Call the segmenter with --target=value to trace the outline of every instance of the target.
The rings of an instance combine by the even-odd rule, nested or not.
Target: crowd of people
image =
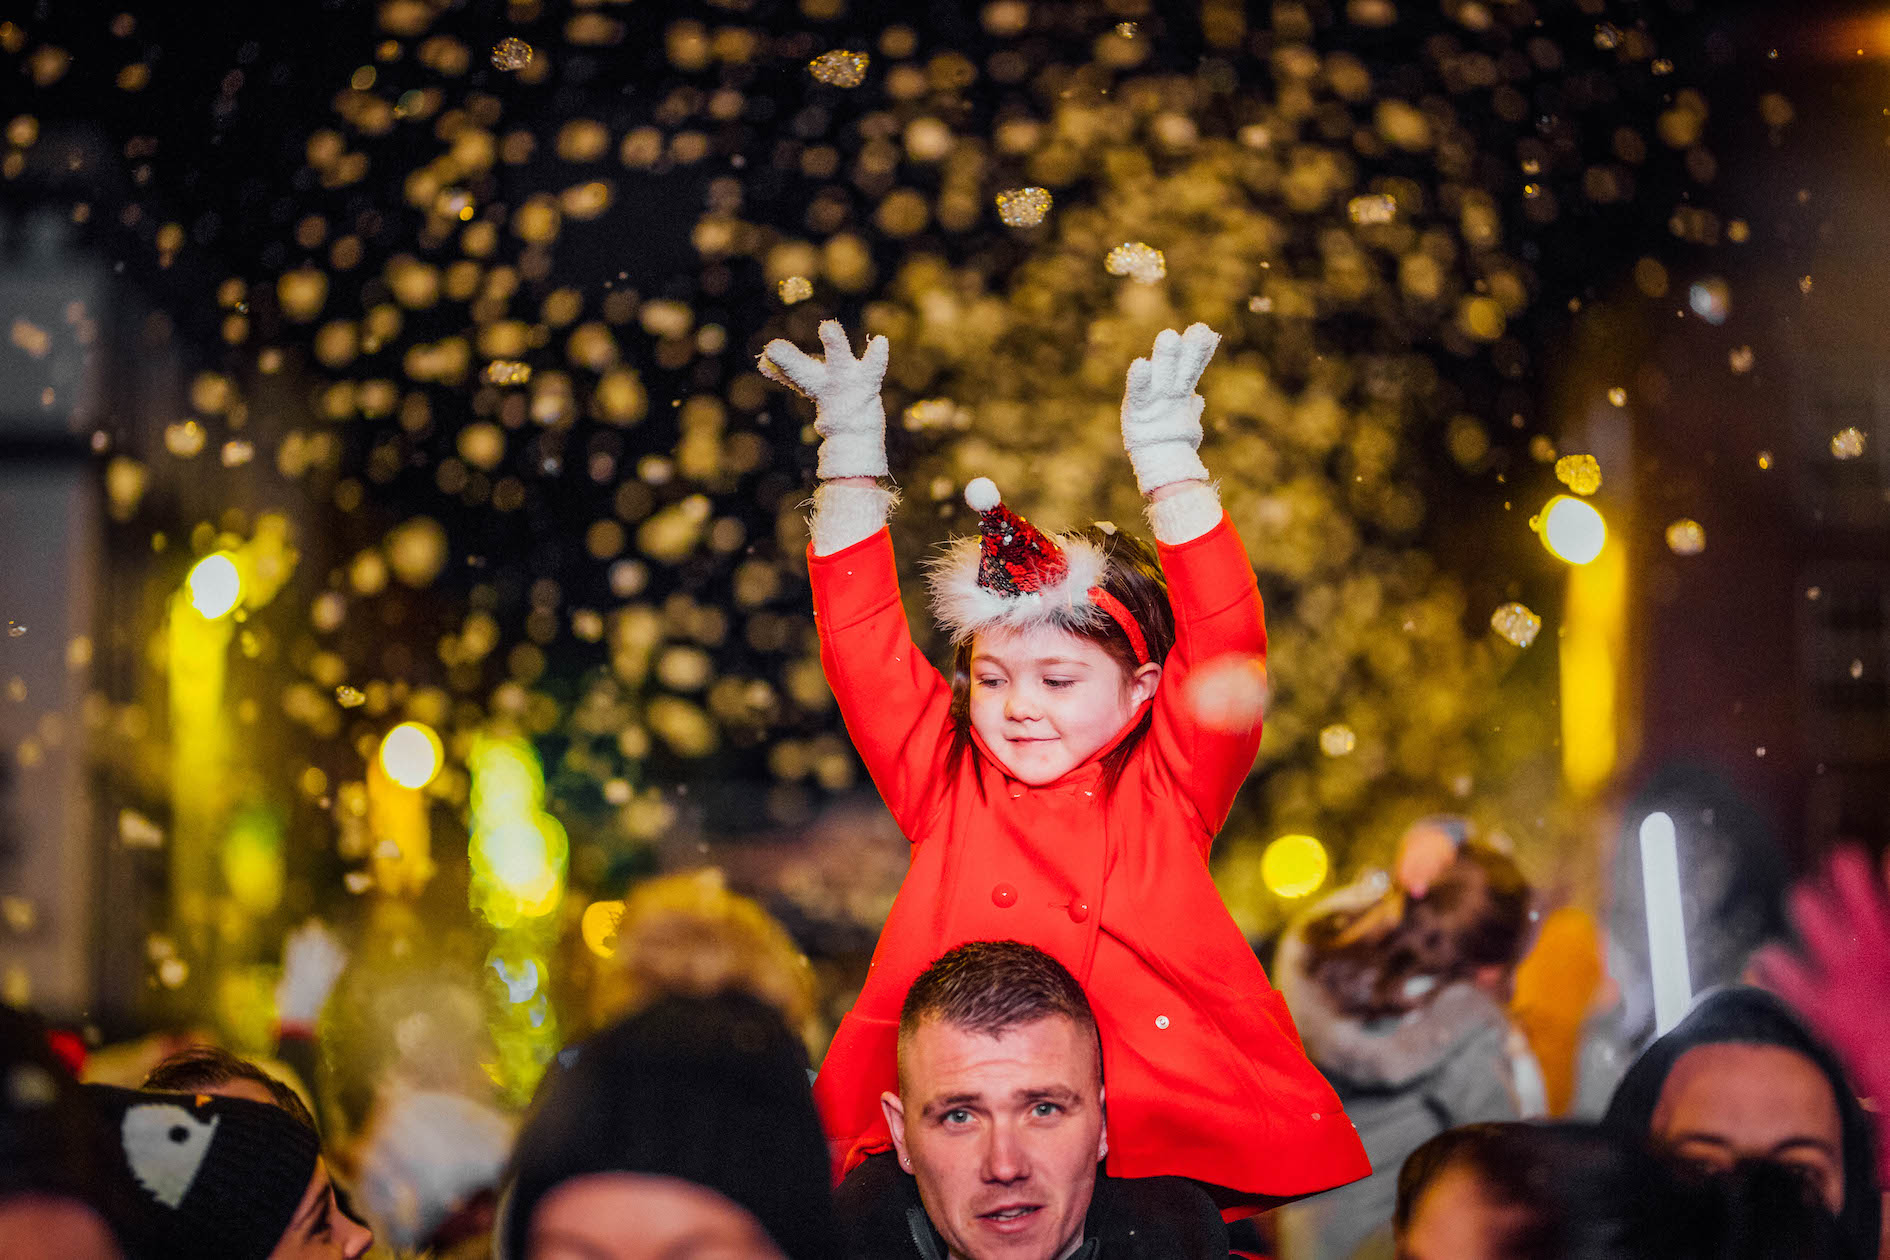
[[[1128,372],[1121,427],[1156,546],[1105,525],[1048,535],[1006,507],[984,478],[966,487],[981,528],[932,567],[933,609],[955,648],[947,676],[912,641],[889,540],[882,337],[857,356],[834,323],[822,324],[823,359],[771,342],[761,369],[813,400],[821,447],[808,562],[826,673],[857,749],[914,854],[862,990],[813,1072],[806,1034],[812,978],[788,935],[756,905],[697,875],[648,882],[628,897],[613,964],[594,987],[593,1030],[556,1054],[522,1118],[499,1106],[477,1078],[476,1020],[441,1015],[355,1100],[305,1100],[324,1007],[347,958],[325,931],[298,931],[285,951],[278,1071],[202,1046],[162,1057],[132,1087],[81,1079],[80,1048],[9,1010],[0,1026],[0,1255],[14,1258],[493,1256],[508,1260],[1116,1260],[1277,1255],[1284,1259],[1863,1260],[1885,1257],[1882,1191],[1890,1150],[1871,1113],[1890,1092],[1890,900],[1869,861],[1848,853],[1793,903],[1803,952],[1767,951],[1752,968],[1770,987],[1722,987],[1641,1052],[1590,1123],[1564,1120],[1585,1088],[1579,1025],[1555,1014],[1606,998],[1592,946],[1543,910],[1505,842],[1452,815],[1417,820],[1390,866],[1316,903],[1279,941],[1268,970],[1225,911],[1205,860],[1259,749],[1266,685],[1264,613],[1245,550],[1198,456],[1204,402],[1194,389],[1219,340],[1206,326],[1163,332]]]

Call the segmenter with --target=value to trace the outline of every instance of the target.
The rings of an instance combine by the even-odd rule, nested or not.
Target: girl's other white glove
[[[817,474],[821,480],[843,477],[883,477],[889,475],[885,446],[886,417],[879,391],[888,365],[889,343],[883,335],[870,338],[861,357],[854,358],[847,335],[836,320],[821,322],[818,332],[826,357],[810,357],[783,338],[768,342],[759,360],[759,370],[770,379],[791,388],[814,401],[816,408],[815,427],[822,439]]]
[[[1221,337],[1202,323],[1194,323],[1181,335],[1170,329],[1158,333],[1151,356],[1134,360],[1129,369],[1121,414],[1123,441],[1142,492],[1146,495],[1160,487],[1182,481],[1207,479],[1209,473],[1197,454],[1203,434],[1201,419],[1205,403],[1195,388]]]
[[[283,946],[282,970],[276,993],[278,1023],[282,1025],[305,1029],[314,1028],[332,990],[348,961],[348,952],[337,937],[318,919],[312,918],[287,936]]]

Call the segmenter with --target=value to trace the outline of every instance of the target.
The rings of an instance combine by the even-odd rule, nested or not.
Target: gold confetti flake
[[[484,373],[486,380],[491,384],[503,386],[523,385],[529,382],[532,376],[532,369],[530,365],[521,361],[508,359],[495,359],[488,363]]]
[[[1610,404],[1618,408],[1626,406],[1628,397],[1625,389],[1617,386],[1609,389],[1607,396]]]
[[[1114,29],[1116,35],[1124,39],[1134,39],[1140,32],[1139,24],[1131,21],[1125,21],[1118,24]]]
[[[336,688],[336,700],[341,707],[351,709],[365,704],[367,698],[365,693],[357,688],[344,684]]]
[[[1834,434],[1830,441],[1830,449],[1833,456],[1840,460],[1847,460],[1859,457],[1864,453],[1866,442],[1865,434],[1855,426],[1849,426]]]
[[[971,421],[971,413],[949,398],[931,398],[919,400],[907,406],[902,415],[902,423],[908,431],[920,432],[967,429]]]
[[[1555,462],[1555,474],[1558,480],[1576,494],[1585,496],[1594,494],[1602,485],[1602,475],[1598,462],[1594,456],[1586,454],[1565,455]]]
[[[1519,602],[1510,602],[1502,605],[1495,610],[1491,618],[1491,627],[1502,638],[1520,648],[1527,648],[1534,642],[1541,628],[1541,617]]]
[[[206,436],[203,427],[195,419],[167,425],[164,431],[164,441],[167,452],[178,458],[192,458],[201,452],[205,444]]]
[[[1763,471],[1770,470],[1774,465],[1775,460],[1773,453],[1769,450],[1761,450],[1757,456],[1757,467]]]
[[[1165,256],[1160,250],[1139,241],[1123,243],[1111,249],[1105,259],[1105,269],[1111,275],[1126,276],[1139,283],[1153,285],[1166,276]]]
[[[1860,679],[1864,676],[1865,668],[1863,661],[1859,658],[1854,658],[1850,664],[1849,669],[1849,676],[1854,680]]]
[[[785,304],[792,305],[811,298],[814,292],[812,282],[804,275],[792,275],[780,280],[778,290],[781,301]]]
[[[1747,374],[1754,367],[1755,357],[1753,350],[1749,345],[1743,345],[1730,351],[1728,357],[1729,366],[1734,374]]]
[[[1698,522],[1688,518],[1681,518],[1671,523],[1666,530],[1665,537],[1667,546],[1675,555],[1690,556],[1700,554],[1706,546],[1705,530]]]
[[[1348,204],[1348,213],[1353,223],[1363,226],[1369,226],[1389,224],[1397,217],[1397,203],[1390,195],[1374,194],[1352,198]]]
[[[1348,755],[1353,752],[1356,746],[1356,735],[1352,728],[1342,723],[1336,723],[1324,727],[1319,734],[1319,743],[1322,753],[1329,757],[1340,757]]]
[[[995,199],[1000,220],[1009,227],[1035,227],[1042,223],[1052,205],[1052,197],[1047,189],[1035,186],[1027,186],[1000,192]]]
[[[1256,313],[1270,313],[1274,308],[1274,301],[1270,296],[1256,295],[1249,298],[1247,305],[1248,311]]]
[[[515,37],[508,37],[498,42],[491,50],[490,58],[492,66],[502,71],[516,71],[524,68],[530,64],[534,56],[534,49],[529,43]]]
[[[1809,274],[1800,278],[1798,284],[1801,294],[1808,295],[1811,293],[1814,286],[1813,278]]]
[[[837,50],[822,54],[811,61],[808,67],[810,74],[817,80],[827,85],[845,88],[857,87],[863,82],[870,59],[866,53],[853,51]]]

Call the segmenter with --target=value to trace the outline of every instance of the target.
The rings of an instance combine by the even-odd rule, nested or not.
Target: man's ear
[[[1152,697],[1158,688],[1163,669],[1160,663],[1151,661],[1138,667],[1130,679],[1130,694],[1134,705],[1138,707]]]
[[[897,1094],[890,1090],[881,1094],[880,1104],[901,1165],[906,1171],[911,1171],[911,1162],[907,1151],[903,1102]]]
[[[1098,1163],[1107,1157],[1108,1149],[1106,1099],[1106,1088],[1099,1085],[1098,1092],[1098,1100],[1103,1116],[1104,1122],[1099,1137],[1099,1147],[1097,1155]]]

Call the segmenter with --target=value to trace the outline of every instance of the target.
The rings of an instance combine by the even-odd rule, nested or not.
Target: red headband
[[[1093,586],[1086,592],[1091,602],[1109,615],[1121,628],[1129,640],[1139,666],[1151,663],[1145,636],[1132,614],[1117,598],[1100,586]]]

